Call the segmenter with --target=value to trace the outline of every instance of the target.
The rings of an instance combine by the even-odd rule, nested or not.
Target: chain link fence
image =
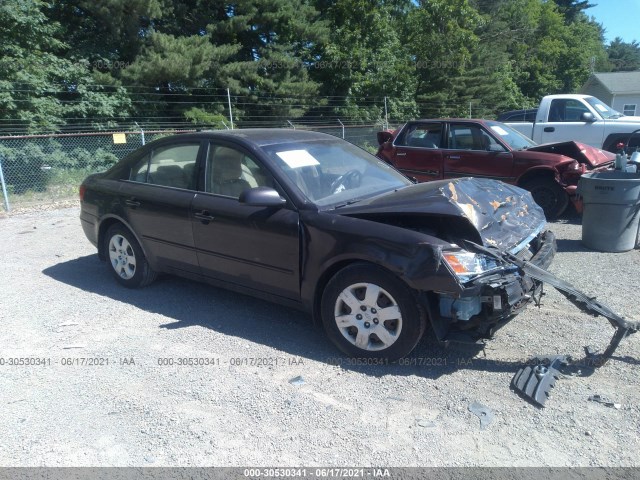
[[[22,136],[0,136],[0,181],[2,189],[2,204],[5,211],[19,211],[25,207],[39,207],[56,206],[74,201],[77,196],[78,188],[83,179],[89,174],[104,171],[128,154],[144,144],[164,136],[187,132],[191,130],[157,130],[153,131],[84,133]],[[295,125],[294,128],[317,131],[343,138],[373,153],[377,148],[376,132],[383,128],[379,125],[347,126]]]

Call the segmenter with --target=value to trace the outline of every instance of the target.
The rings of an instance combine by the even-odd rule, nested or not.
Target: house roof
[[[632,72],[620,72],[598,73],[594,73],[587,82],[582,90],[595,80],[601,84],[612,94],[640,94],[640,71],[634,71]]]

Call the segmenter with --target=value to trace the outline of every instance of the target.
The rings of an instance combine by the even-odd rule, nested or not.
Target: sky
[[[640,43],[640,25],[638,21],[640,17],[640,0],[590,0],[591,3],[598,5],[585,11],[586,14],[595,17],[596,21],[602,24],[606,28],[605,37],[607,44],[617,37],[621,37],[624,41],[629,43],[637,39]]]

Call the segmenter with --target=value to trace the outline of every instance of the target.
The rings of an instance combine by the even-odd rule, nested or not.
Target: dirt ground
[[[579,359],[586,344],[602,349],[614,332],[606,320],[581,313],[555,291],[549,290],[540,309],[532,306],[496,334],[483,351],[443,350],[426,337],[408,359],[391,365],[359,365],[342,356],[305,314],[227,291],[168,276],[141,290],[128,290],[116,284],[81,231],[78,207],[15,214],[0,219],[0,316],[3,331],[0,356],[0,466],[586,466],[640,466],[640,334],[624,340],[613,360],[593,374],[560,378],[545,409],[533,407],[510,389],[511,377],[529,357],[541,354],[568,354]],[[580,244],[581,226],[571,218],[548,225],[557,234],[559,250],[551,271],[603,301],[625,317],[638,320],[639,250],[619,254],[590,252]],[[469,408],[476,401],[490,410],[494,418],[484,429]],[[609,399],[613,406],[588,400],[596,394]]]

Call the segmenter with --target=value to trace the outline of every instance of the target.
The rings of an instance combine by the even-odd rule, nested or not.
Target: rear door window
[[[196,182],[196,163],[200,146],[199,142],[185,144],[165,146],[154,150],[149,163],[148,172],[146,182],[151,184],[176,188],[195,190]]]
[[[441,124],[416,124],[407,128],[402,136],[397,143],[398,146],[404,146],[428,148],[440,148],[442,127]]]

